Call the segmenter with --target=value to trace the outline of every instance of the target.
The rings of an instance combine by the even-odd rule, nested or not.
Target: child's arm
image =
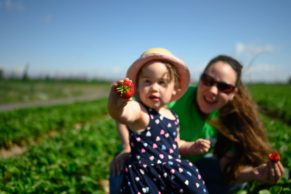
[[[121,151],[115,158],[112,162],[110,166],[110,169],[111,175],[115,176],[120,174],[122,171],[124,167],[124,166],[128,159],[130,155],[131,150],[129,140],[129,133],[126,125],[116,122],[116,125],[118,129],[119,135],[122,141],[122,149]]]
[[[206,153],[210,148],[210,141],[206,139],[205,139],[200,138],[193,142],[188,142],[184,140],[180,140],[179,145],[179,147],[181,155],[192,155]]]
[[[140,129],[145,126],[146,126],[146,120],[147,118],[145,117],[146,113],[143,109],[144,109],[141,105],[141,104],[136,101],[133,101],[131,97],[127,97],[121,96],[121,95],[117,90],[118,87],[129,80],[127,77],[126,79],[117,81],[113,84],[109,95],[108,104],[108,111],[111,117],[117,121],[126,125],[130,127],[131,130],[136,130]]]
[[[131,151],[130,147],[129,138],[129,134],[127,126],[121,123],[117,122],[116,121],[116,125],[118,129],[119,134],[119,138],[120,137],[122,142],[122,146],[123,150],[125,150],[129,152]]]
[[[181,156],[182,155],[192,155],[206,153],[210,149],[211,143],[209,140],[200,138],[193,142],[189,142],[180,139],[180,131],[178,128],[178,137],[177,135],[178,144]]]

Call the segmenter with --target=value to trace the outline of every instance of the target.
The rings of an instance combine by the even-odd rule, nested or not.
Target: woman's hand
[[[111,163],[110,167],[110,171],[112,176],[116,176],[120,174],[123,170],[124,168],[126,163],[130,156],[130,149],[124,149],[126,150],[122,150],[115,158]]]
[[[270,160],[256,167],[249,166],[243,167],[241,167],[239,173],[236,175],[235,182],[241,182],[239,183],[247,182],[253,180],[259,181],[259,182],[263,183],[272,184],[277,183],[284,173],[284,168],[281,162],[279,161],[272,161]],[[224,169],[228,164],[233,157],[235,157],[235,154],[231,152],[227,152],[223,158],[221,158],[220,163],[221,169]]]
[[[284,168],[281,162],[279,161],[274,162],[272,161],[268,161],[268,162],[261,165],[253,169],[254,175],[254,179],[263,183],[272,184],[277,183],[284,173]]]

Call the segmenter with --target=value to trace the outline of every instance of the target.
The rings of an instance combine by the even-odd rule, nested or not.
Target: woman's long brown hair
[[[236,83],[237,91],[234,98],[219,110],[219,119],[211,122],[218,131],[218,138],[214,153],[219,159],[225,156],[226,152],[233,150],[234,156],[230,158],[228,163],[223,170],[225,177],[227,181],[235,180],[236,177],[241,167],[246,166],[256,166],[263,163],[267,154],[271,149],[268,142],[265,130],[259,117],[257,106],[252,99],[241,80],[242,65],[236,60],[231,57],[223,55],[220,55],[210,61],[205,70],[206,71],[210,66],[219,61],[225,62],[233,68],[237,75],[237,79]]]

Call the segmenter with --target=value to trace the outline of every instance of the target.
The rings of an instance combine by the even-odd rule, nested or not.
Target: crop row
[[[106,100],[102,100],[62,105],[52,107],[25,109],[12,111],[0,114],[1,124],[0,123],[1,145],[11,145],[11,142],[19,144],[24,143],[28,151],[22,155],[0,160],[0,193],[99,193],[105,193],[99,182],[108,179],[108,175],[109,163],[115,154],[118,143],[117,133],[112,120],[107,117]],[[53,138],[48,138],[38,144],[28,144],[36,139],[53,130],[57,132]]]
[[[251,94],[254,99],[258,104],[267,114],[271,115],[280,119],[286,123],[291,124],[291,97],[290,99],[291,93],[291,85],[285,84],[254,84],[252,85],[248,85],[248,88]]]
[[[21,109],[13,111],[5,112],[0,112],[0,148],[4,147],[8,148],[15,144],[21,145],[29,142],[34,141],[40,136],[50,131],[54,130],[58,132],[63,129],[71,127],[76,124],[83,125],[81,124],[90,120],[95,120],[99,117],[103,115],[107,112],[106,106],[105,99],[100,100],[89,102],[81,102],[73,104],[67,105],[61,105],[49,107],[34,108],[26,109]]]
[[[5,146],[8,147],[15,143],[20,144],[24,141],[28,151],[21,155],[12,157],[7,159],[0,159],[0,194],[13,193],[90,193],[101,194],[105,193],[100,183],[103,179],[108,179],[109,163],[116,153],[117,147],[120,143],[113,120],[107,117],[106,99],[96,101],[75,103],[75,104],[41,108],[26,109],[0,113],[0,138],[1,147]],[[272,193],[291,193],[291,183],[289,172],[291,168],[291,160],[289,156],[291,155],[291,133],[290,126],[269,117],[262,116],[262,118],[268,132],[270,142],[274,149],[278,149],[281,154],[283,163],[286,168],[286,174],[277,185],[272,186],[259,184],[255,182],[251,182],[243,192],[257,193],[262,190]],[[57,135],[35,144],[29,145],[29,141],[33,140],[53,130],[57,131]]]
[[[105,193],[99,182],[108,178],[108,173],[109,163],[117,150],[115,146],[119,143],[113,121],[107,118],[98,120],[95,123],[87,124],[80,128],[70,128],[70,130],[65,130],[57,136],[41,143],[40,145],[30,147],[29,151],[20,156],[0,160],[0,194],[13,193],[57,193],[61,193],[65,194],[74,193],[91,193],[100,194]]]
[[[291,158],[289,157],[291,154],[291,142],[290,144],[291,136],[291,127],[279,121],[266,116],[262,115],[262,120],[264,125],[267,130],[270,145],[276,150],[278,150],[281,154],[281,160],[285,168],[285,174],[282,178],[278,184],[272,185],[268,185],[260,184],[256,182],[251,182],[244,191],[239,194],[250,193],[257,193],[274,194],[272,193],[280,194],[291,193],[291,179],[290,175],[291,165]]]
[[[108,91],[109,86],[110,84],[104,81],[94,81],[62,80],[28,80],[24,81],[20,80],[0,80],[0,104],[15,103],[23,102],[42,101],[48,100],[50,99],[65,98],[73,96],[85,96],[89,94],[96,93],[100,91]]]

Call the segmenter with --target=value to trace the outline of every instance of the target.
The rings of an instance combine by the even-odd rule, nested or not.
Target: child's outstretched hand
[[[200,154],[208,152],[208,150],[209,150],[211,146],[211,142],[209,140],[200,138],[195,141],[191,143],[193,144],[189,147],[188,153],[189,151],[189,154]]]
[[[135,110],[132,105],[128,105],[133,103],[132,98],[134,94],[134,85],[133,83],[130,79],[126,78],[125,79],[116,81],[116,82],[112,84],[111,90],[109,95],[108,104],[108,111],[112,118],[113,118],[119,121],[124,120],[122,121],[128,120],[129,117],[133,117],[129,114],[133,114],[128,111],[125,109],[129,109],[133,111]]]

